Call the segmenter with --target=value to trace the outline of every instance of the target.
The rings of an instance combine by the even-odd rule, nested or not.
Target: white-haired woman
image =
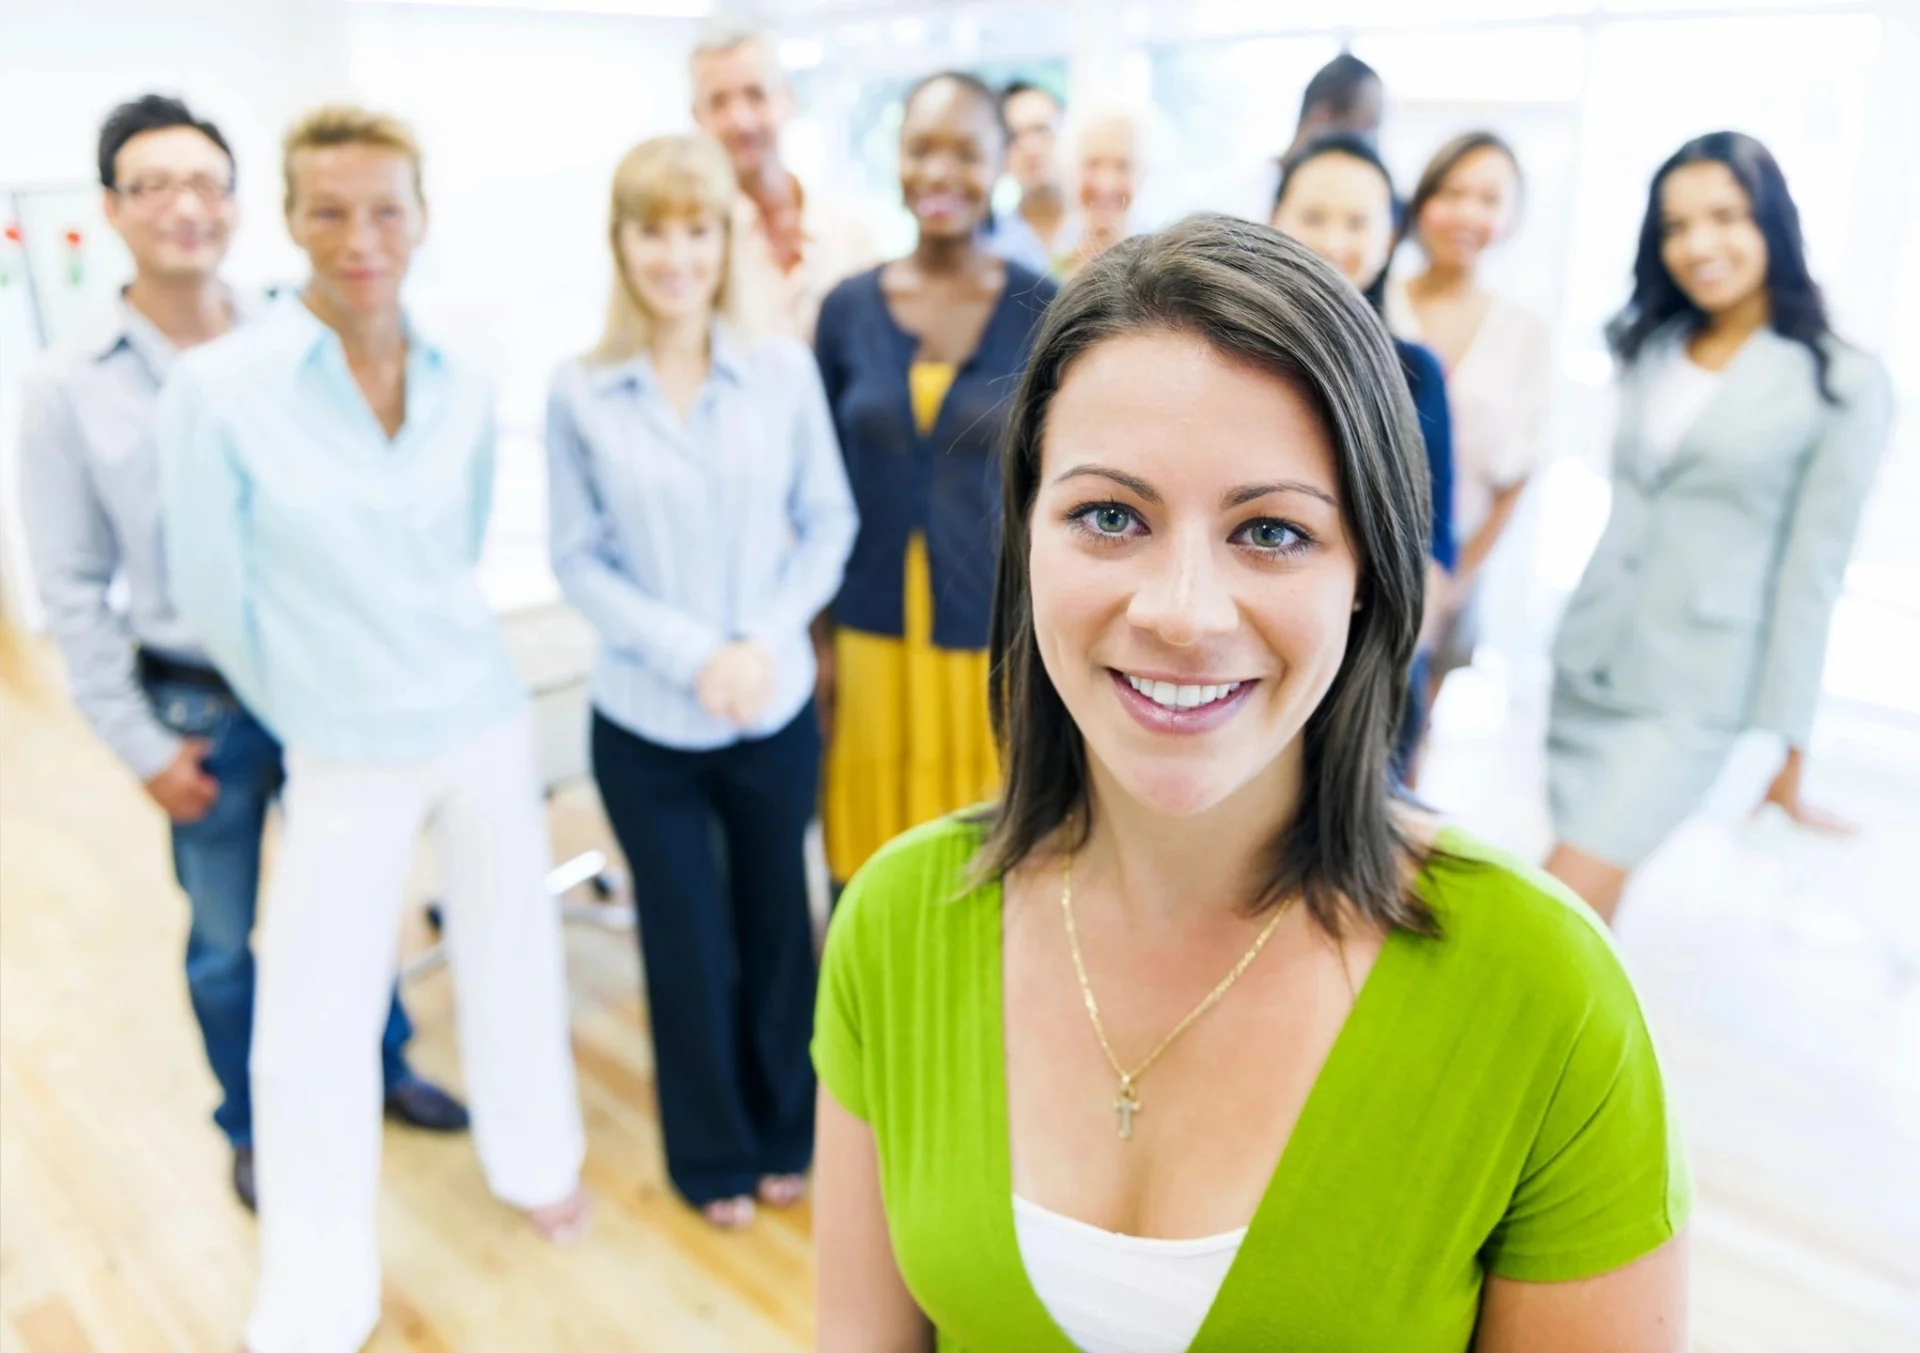
[[[1078,216],[1060,254],[1056,257],[1053,274],[1061,278],[1067,278],[1133,232],[1132,211],[1143,167],[1144,134],[1139,120],[1128,112],[1112,109],[1095,112],[1082,121],[1075,135],[1072,174]]]
[[[778,1206],[797,1202],[813,1148],[813,1091],[806,1040],[815,979],[802,841],[814,812],[821,756],[809,622],[835,594],[855,531],[855,511],[816,366],[806,347],[786,337],[756,343],[731,256],[735,177],[720,146],[704,138],[671,135],[640,144],[615,172],[610,231],[616,273],[605,336],[594,350],[556,373],[549,408],[551,552],[562,591],[598,630],[602,645],[593,676],[592,760],[600,794],[635,878],[667,1169],[676,1189],[718,1227],[748,1225],[758,1200]]]

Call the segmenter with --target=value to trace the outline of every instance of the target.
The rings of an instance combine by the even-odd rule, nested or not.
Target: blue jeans
[[[147,693],[160,720],[176,733],[208,742],[202,768],[220,784],[217,801],[204,817],[194,823],[172,823],[172,851],[176,876],[190,903],[191,921],[186,954],[187,985],[212,1069],[224,1097],[213,1118],[236,1148],[251,1145],[252,1113],[248,1072],[254,1008],[255,964],[250,942],[256,917],[262,842],[267,813],[284,780],[281,747],[268,731],[230,695],[182,682],[148,682]],[[402,1050],[413,1032],[395,991],[382,1039],[382,1071],[389,1092],[410,1077]]]

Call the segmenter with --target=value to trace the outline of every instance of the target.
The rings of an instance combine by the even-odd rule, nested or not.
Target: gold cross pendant
[[[1130,1080],[1123,1078],[1120,1084],[1120,1092],[1113,1105],[1117,1117],[1118,1135],[1123,1139],[1130,1139],[1132,1135],[1134,1116],[1142,1112],[1143,1108],[1134,1091]]]

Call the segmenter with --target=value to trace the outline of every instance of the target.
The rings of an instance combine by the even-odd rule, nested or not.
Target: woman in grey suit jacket
[[[1548,745],[1549,789],[1558,841],[1546,865],[1609,919],[1631,871],[1704,799],[1740,731],[1761,727],[1785,738],[1788,759],[1768,794],[1796,819],[1817,826],[1821,817],[1799,800],[1799,774],[1820,687],[1829,620],[1888,426],[1890,390],[1881,364],[1835,338],[1804,258],[1797,212],[1775,160],[1758,140],[1722,131],[1686,143],[1656,174],[1641,235],[1632,298],[1609,334],[1622,366],[1621,415],[1615,443],[1612,516],[1558,631]]]

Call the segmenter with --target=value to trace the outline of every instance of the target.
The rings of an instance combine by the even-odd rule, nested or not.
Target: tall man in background
[[[1000,112],[1007,134],[1006,170],[1022,191],[1017,208],[996,220],[989,245],[995,253],[1045,276],[1053,270],[1055,259],[1072,248],[1058,143],[1065,106],[1047,89],[1027,81],[1013,81],[1000,95]]]
[[[213,1117],[234,1148],[232,1183],[244,1204],[254,1207],[253,1120],[249,1075],[256,979],[252,945],[267,810],[283,781],[281,747],[231,689],[170,601],[163,564],[153,422],[159,391],[180,352],[218,338],[248,318],[249,308],[218,276],[236,221],[233,160],[221,132],[174,99],[149,94],[114,109],[101,131],[98,154],[106,218],[132,254],[136,277],[119,296],[47,357],[27,381],[22,439],[22,484],[29,547],[50,630],[63,651],[72,697],[95,731],[134,773],[170,819],[174,869],[191,907],[185,966],[190,996],[222,1100]],[[466,1110],[443,1091],[411,1074],[402,1052],[412,1030],[395,994],[389,1004],[380,1053],[389,1115],[422,1128],[449,1131],[466,1127]],[[125,579],[125,609],[109,600],[115,577]]]
[[[1384,112],[1384,88],[1379,76],[1367,63],[1345,51],[1318,70],[1305,88],[1294,139],[1280,158],[1286,160],[1316,136],[1341,130],[1356,133],[1372,141],[1377,139]]]
[[[700,129],[720,141],[730,158],[742,194],[734,220],[739,262],[753,273],[748,285],[769,310],[776,330],[810,344],[820,303],[836,283],[879,262],[872,235],[849,208],[805,187],[781,160],[780,135],[796,107],[792,89],[766,37],[749,30],[722,30],[699,44],[692,54],[693,117]]]

